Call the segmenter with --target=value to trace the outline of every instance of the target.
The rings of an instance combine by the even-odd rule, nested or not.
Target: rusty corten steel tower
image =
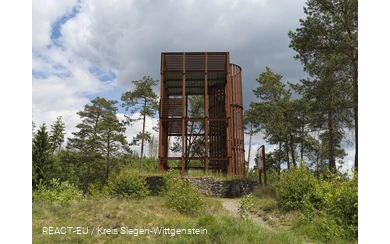
[[[242,87],[241,68],[237,65],[230,63],[229,52],[169,52],[161,54],[160,107],[159,138],[159,149],[158,168],[160,173],[168,169],[169,160],[180,160],[182,176],[191,168],[191,161],[197,161],[202,163],[202,167],[206,173],[210,170],[216,172],[243,177],[245,176],[243,106],[242,108]],[[189,98],[193,96],[201,96],[204,102],[202,117],[189,117]],[[172,137],[181,138],[181,156],[170,156],[169,145]]]

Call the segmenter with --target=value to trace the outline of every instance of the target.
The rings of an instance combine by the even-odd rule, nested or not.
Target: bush
[[[188,215],[195,215],[200,214],[204,212],[205,205],[203,200],[199,191],[195,188],[188,182],[180,179],[175,175],[175,171],[167,171],[163,176],[164,186],[163,195],[165,195],[168,207],[174,208],[181,213]]]
[[[108,186],[107,185],[103,185],[96,183],[91,183],[88,188],[88,193],[89,191],[90,196],[97,197],[105,197],[110,195],[110,190]]]
[[[357,238],[358,232],[358,180],[356,175],[351,179],[336,174],[328,173],[327,178],[320,177],[319,179],[315,178],[304,166],[299,168],[295,168],[290,171],[283,172],[281,178],[276,187],[276,194],[279,206],[284,210],[288,211],[293,210],[299,210],[302,214],[301,225],[308,226],[311,232],[317,232],[313,234],[318,236],[325,241],[331,241],[331,236],[335,236],[338,238],[350,239]]]
[[[358,176],[356,175],[350,180],[345,180],[340,177],[333,178],[330,184],[330,189],[325,199],[324,204],[324,209],[328,215],[332,216],[335,220],[338,225],[342,226],[349,232],[357,238],[358,232]]]
[[[276,185],[276,197],[278,201],[279,205],[282,209],[287,211],[296,210],[301,210],[303,205],[302,204],[306,196],[312,201],[317,202],[316,192],[316,180],[314,176],[309,171],[306,167],[298,167],[288,171],[282,172],[280,180]]]
[[[238,212],[241,218],[246,219],[248,219],[249,218],[250,210],[254,204],[254,201],[252,193],[249,194],[244,196],[240,201],[240,203],[239,207]]]
[[[122,171],[119,175],[112,180],[110,180],[108,185],[109,191],[111,195],[120,197],[129,198],[143,198],[149,195],[150,191],[146,183],[145,177],[141,177],[137,171],[127,169]]]
[[[79,200],[83,198],[82,190],[80,191],[73,185],[68,182],[69,181],[62,182],[58,179],[53,178],[49,183],[49,186],[45,185],[41,180],[37,186],[37,190],[35,190],[32,194],[33,201],[41,200],[43,201],[47,201],[51,203],[55,203],[63,205],[75,200]]]

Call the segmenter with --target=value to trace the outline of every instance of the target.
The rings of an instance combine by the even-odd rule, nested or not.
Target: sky
[[[75,126],[81,121],[77,113],[91,100],[98,96],[119,101],[123,92],[133,89],[131,81],[140,79],[144,76],[150,76],[155,79],[159,79],[161,52],[230,52],[230,61],[242,67],[244,109],[247,109],[251,101],[258,101],[251,90],[257,88],[256,78],[269,66],[273,72],[283,75],[282,81],[296,83],[302,78],[307,77],[300,62],[292,57],[296,54],[289,46],[288,31],[299,27],[299,19],[305,17],[303,10],[305,0],[171,0],[167,1],[149,0],[138,1],[130,0],[85,1],[80,0],[54,1],[32,0],[32,119],[37,127],[45,122],[49,129],[58,116],[62,116],[66,126],[66,137],[76,130]],[[265,143],[267,152],[277,147],[266,144],[260,133],[253,137],[251,153],[251,167],[257,147]],[[345,170],[353,165],[354,147],[346,147]],[[141,123],[127,129],[126,135],[129,140],[141,130]],[[157,119],[149,119],[147,123],[148,131],[157,124]],[[124,110],[119,107],[118,117],[123,118]],[[249,137],[246,137],[246,155],[248,151]],[[159,95],[159,85],[154,90]],[[139,146],[132,149],[139,152]]]

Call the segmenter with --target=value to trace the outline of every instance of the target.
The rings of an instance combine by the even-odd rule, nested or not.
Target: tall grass
[[[204,214],[194,217],[187,216],[167,207],[164,203],[164,198],[160,197],[147,197],[143,199],[128,200],[115,198],[103,197],[88,198],[77,202],[70,203],[66,208],[60,205],[55,205],[38,201],[33,202],[33,243],[146,243],[262,243],[303,243],[300,239],[290,233],[271,231],[253,222],[229,216],[222,208],[220,201],[212,198],[205,198],[206,207]],[[170,232],[170,234],[145,234],[136,236],[132,234],[96,234],[96,227],[121,231],[122,227],[128,229],[161,227],[173,229],[199,229],[201,234],[181,234]],[[89,227],[89,234],[43,234],[43,227]],[[91,230],[95,226],[95,233],[91,235]]]
[[[107,194],[93,194],[88,197],[82,197],[81,192],[71,185],[54,181],[50,186],[43,186],[33,194],[33,243],[146,243],[305,243],[353,243],[357,241],[357,177],[349,180],[335,176],[325,179],[316,179],[306,169],[302,168],[283,173],[280,179],[265,186],[259,186],[253,193],[254,198],[243,198],[241,202],[242,212],[246,217],[250,212],[258,214],[275,228],[272,230],[252,221],[230,216],[222,207],[220,199],[201,196],[198,191],[183,181],[176,180],[180,177],[179,172],[170,172],[164,175],[166,189],[163,195],[135,197],[118,198],[116,193],[125,193],[130,196],[134,193],[148,193],[142,176],[124,171],[116,178],[112,178],[107,189]],[[204,234],[181,234],[177,232],[151,234],[119,233],[124,231],[155,228],[185,229],[199,229]],[[74,227],[75,233],[55,234],[56,227]],[[77,234],[78,227],[88,234]],[[52,227],[52,234],[47,233],[48,227]],[[91,234],[93,227],[95,232]]]

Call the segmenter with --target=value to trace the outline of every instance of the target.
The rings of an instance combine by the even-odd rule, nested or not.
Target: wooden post
[[[259,181],[260,185],[262,185],[261,176],[261,171],[259,169],[258,173],[259,171]]]

